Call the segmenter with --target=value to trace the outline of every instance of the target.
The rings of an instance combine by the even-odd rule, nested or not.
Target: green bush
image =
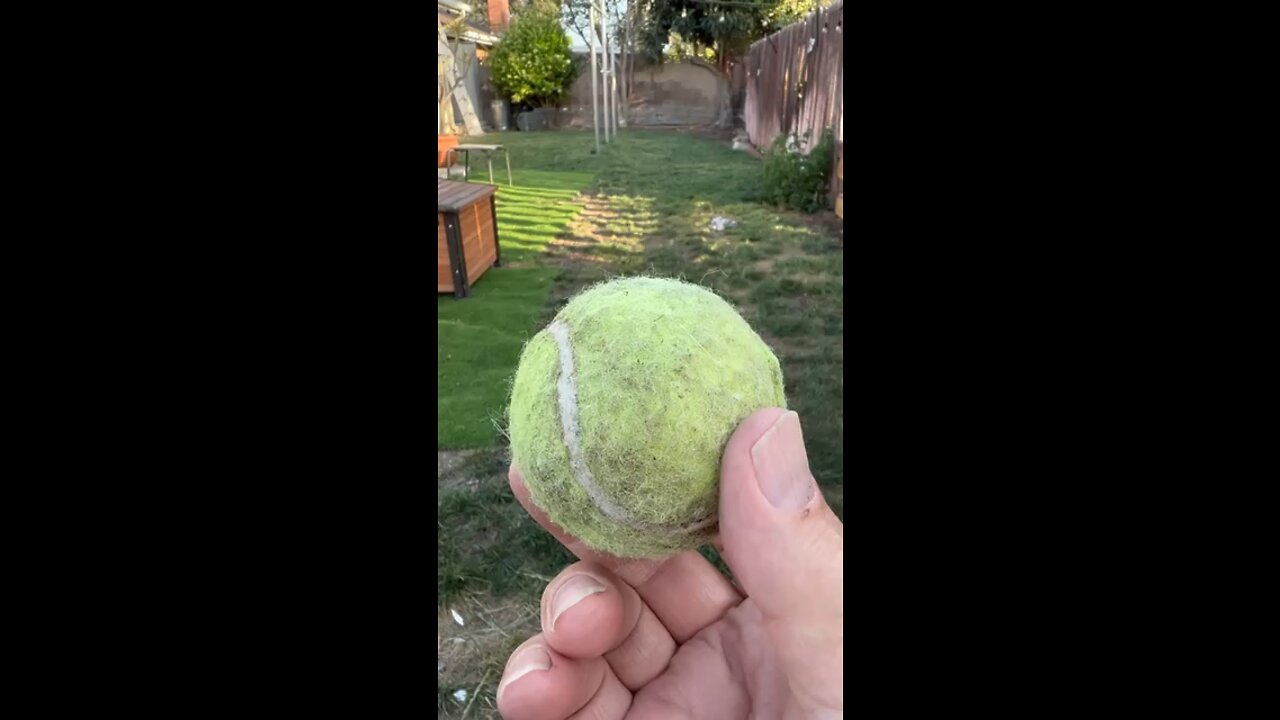
[[[570,39],[561,26],[559,12],[540,7],[527,10],[514,20],[502,40],[493,48],[489,60],[492,85],[515,103],[524,103],[536,107],[555,104],[565,94],[579,70],[570,51]]]
[[[834,152],[834,141],[831,131],[825,131],[822,140],[807,155],[802,153],[783,135],[778,137],[765,155],[763,198],[766,202],[811,213],[824,208],[833,166]]]

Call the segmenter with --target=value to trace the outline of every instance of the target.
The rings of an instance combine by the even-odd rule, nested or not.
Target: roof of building
[[[464,23],[465,30],[463,34],[463,39],[484,46],[491,46],[497,43],[500,39],[500,37],[491,33],[484,29],[469,23]],[[439,24],[448,25],[456,21],[460,16],[438,10],[437,16]]]

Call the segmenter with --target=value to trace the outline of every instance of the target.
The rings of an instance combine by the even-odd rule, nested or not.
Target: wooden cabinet
[[[495,202],[496,186],[438,180],[438,293],[452,293],[459,299],[467,297],[473,284],[491,267],[501,267],[501,261]]]

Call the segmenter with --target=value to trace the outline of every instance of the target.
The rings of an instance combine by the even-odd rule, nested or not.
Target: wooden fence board
[[[746,57],[747,93],[744,110],[746,129],[751,142],[763,151],[778,137],[796,135],[805,151],[812,149],[827,128],[832,128],[842,148],[843,131],[843,0],[839,0],[824,11],[814,14],[753,44]],[[841,181],[832,174],[830,201],[842,194]]]

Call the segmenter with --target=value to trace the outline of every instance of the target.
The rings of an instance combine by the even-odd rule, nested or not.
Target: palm
[[[726,718],[780,718],[793,713],[785,711],[789,707],[796,709],[787,680],[768,641],[759,610],[751,600],[747,599],[689,640],[676,651],[666,672],[636,692],[631,710],[625,717],[629,720],[641,720],[651,717],[670,717],[659,711],[667,708],[680,709],[687,717],[703,720]]]

